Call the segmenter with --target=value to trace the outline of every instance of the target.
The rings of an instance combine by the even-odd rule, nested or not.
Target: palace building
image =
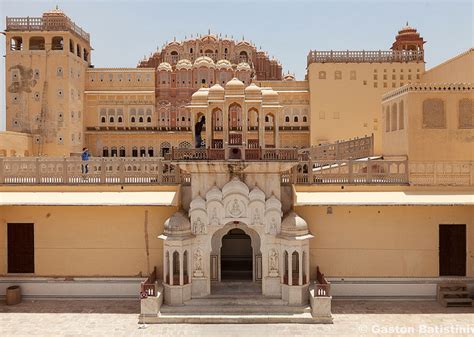
[[[474,48],[429,69],[425,69],[424,37],[407,23],[384,50],[338,51],[309,50],[305,80],[284,72],[281,64],[244,37],[240,40],[210,32],[170,42],[132,68],[97,68],[92,65],[91,36],[57,8],[38,17],[6,18],[6,131],[0,134],[0,289],[19,284],[26,297],[95,297],[102,298],[141,297],[141,322],[263,322],[332,323],[331,301],[340,298],[414,298],[437,299],[443,305],[471,305],[474,287]],[[205,117],[201,147],[195,144],[196,123]],[[82,148],[87,146],[92,157],[86,161],[81,159]]]

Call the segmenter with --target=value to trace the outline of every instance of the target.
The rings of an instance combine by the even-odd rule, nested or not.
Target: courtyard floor
[[[140,326],[137,322],[140,301],[132,300],[41,300],[33,301],[29,300],[14,306],[7,306],[0,301],[0,337],[13,336],[68,336],[72,337],[87,336],[95,337],[106,336],[191,336],[221,337],[242,336],[252,337],[257,336],[275,337],[280,336],[403,336],[411,335],[432,336],[474,336],[474,308],[444,308],[435,302],[425,301],[357,301],[339,300],[333,301],[334,324],[329,325],[293,324],[248,324],[244,325],[232,324],[213,325],[209,324],[198,325],[182,324],[152,325]]]

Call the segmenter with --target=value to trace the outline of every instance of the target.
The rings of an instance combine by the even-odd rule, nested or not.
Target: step
[[[289,314],[265,314],[261,315],[249,314],[221,314],[217,315],[213,314],[196,315],[196,314],[185,315],[165,314],[161,313],[158,317],[152,317],[140,316],[140,323],[158,323],[177,324],[181,323],[198,324],[230,324],[234,323],[245,324],[262,324],[281,323],[304,324],[329,324],[333,322],[332,317],[312,317],[311,313]]]
[[[169,306],[165,305],[160,308],[161,313],[176,314],[186,314],[191,315],[200,314],[217,314],[221,313],[242,315],[251,314],[267,314],[271,313],[280,314],[295,314],[310,313],[312,309],[308,306],[301,307],[283,306],[269,305],[271,306],[206,306],[202,307],[196,306]]]
[[[283,306],[287,305],[287,302],[281,299],[270,299],[272,298],[261,300],[263,299],[247,298],[195,298],[197,299],[192,299],[184,303],[185,306],[263,306]]]
[[[461,303],[465,302],[466,303],[472,303],[472,299],[468,298],[443,298],[444,301],[449,303],[453,303],[457,302]]]
[[[469,296],[469,291],[461,290],[443,290],[439,292],[443,295],[456,295]]]

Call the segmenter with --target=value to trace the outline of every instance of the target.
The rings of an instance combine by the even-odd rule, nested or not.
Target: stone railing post
[[[4,184],[5,183],[4,170],[4,159],[2,158],[0,158],[0,184]]]
[[[38,156],[35,160],[35,172],[36,180],[36,184],[40,184],[41,182],[41,176],[40,167],[39,158]]]
[[[372,170],[371,166],[372,164],[370,158],[367,161],[367,183],[372,183]]]
[[[121,158],[120,160],[119,169],[119,179],[121,184],[125,183],[125,169],[124,162]]]
[[[298,172],[297,166],[296,166],[291,169],[292,171],[292,182],[293,184],[297,184],[298,182],[297,176]]]
[[[160,184],[163,182],[163,163],[161,158],[159,158],[157,164],[157,168],[158,172],[157,177],[157,183]]]
[[[100,178],[100,183],[101,183],[105,184],[107,179],[106,174],[107,176],[106,167],[105,159],[101,158],[101,162],[100,165],[101,169]]]
[[[62,171],[63,175],[63,179],[62,179],[63,184],[67,184],[69,182],[68,175],[68,162],[66,157],[64,157],[63,160],[63,167]]]
[[[308,163],[308,176],[309,184],[314,184],[313,169],[313,162],[311,157],[310,156]]]
[[[353,182],[354,184],[353,169],[353,160],[351,159],[349,159],[347,163],[348,163],[348,183],[352,184]]]

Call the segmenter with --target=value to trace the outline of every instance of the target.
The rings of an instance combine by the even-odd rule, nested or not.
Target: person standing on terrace
[[[195,147],[197,148],[201,148],[202,146],[202,138],[201,134],[203,127],[205,123],[205,116],[202,116],[200,120],[200,121],[195,124],[195,139],[196,143]]]
[[[81,157],[82,159],[82,164],[81,166],[82,174],[87,174],[88,172],[88,162],[90,155],[90,154],[87,148],[85,146],[82,151]]]

